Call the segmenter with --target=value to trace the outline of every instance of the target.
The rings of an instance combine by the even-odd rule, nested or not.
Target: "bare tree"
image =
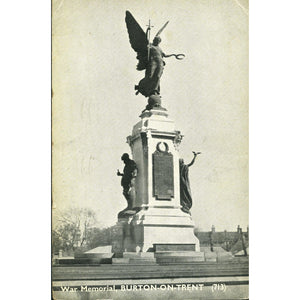
[[[86,242],[89,229],[93,227],[96,223],[96,219],[95,214],[91,209],[85,208],[71,208],[61,211],[55,211],[53,214],[52,242],[53,250],[56,251],[62,249],[67,251],[72,250],[74,251],[77,247],[83,246]]]

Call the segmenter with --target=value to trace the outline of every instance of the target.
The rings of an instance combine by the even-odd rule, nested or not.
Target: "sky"
[[[130,45],[125,22],[125,11],[129,10],[144,30],[150,18],[153,26],[152,38],[165,22],[170,22],[161,35],[162,40],[161,47],[165,53],[185,53],[185,59],[180,61],[172,57],[167,59],[161,82],[162,105],[168,109],[169,116],[184,136],[179,149],[180,155],[187,162],[192,159],[192,150],[202,152],[190,170],[190,179],[193,198],[192,216],[197,228],[208,231],[214,224],[217,230],[235,230],[238,224],[245,229],[248,225],[248,11],[248,1],[234,0],[187,1],[181,0],[159,1],[53,0],[52,24],[52,81],[53,97],[52,101],[53,163],[53,210],[61,210],[71,207],[90,207],[96,212],[101,226],[110,226],[117,222],[117,213],[127,205],[115,170],[124,168],[120,158],[123,152],[131,152],[125,138],[131,134],[132,128],[139,120],[139,115],[146,105],[147,99],[141,95],[135,95],[133,86],[143,77],[143,73],[136,70],[136,54]]]

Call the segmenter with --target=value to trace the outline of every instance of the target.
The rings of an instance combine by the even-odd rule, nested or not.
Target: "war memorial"
[[[192,160],[187,163],[181,159],[180,144],[184,142],[183,134],[176,128],[176,121],[172,120],[164,103],[164,99],[160,92],[160,82],[165,66],[165,59],[170,58],[174,64],[185,58],[185,54],[165,54],[160,46],[163,42],[161,35],[166,29],[168,22],[152,37],[152,29],[150,20],[145,32],[129,11],[126,11],[125,21],[131,47],[136,53],[138,62],[137,69],[144,77],[137,83],[133,83],[135,93],[144,96],[147,102],[145,108],[132,123],[132,131],[127,135],[128,153],[120,153],[121,162],[125,165],[123,170],[117,170],[116,175],[120,177],[123,196],[127,206],[119,211],[113,233],[110,251],[104,251],[104,247],[98,247],[83,253],[76,253],[72,259],[59,258],[55,261],[52,270],[53,299],[217,299],[246,299],[248,294],[248,256],[237,257],[226,251],[212,251],[201,245],[194,232],[195,226],[191,212],[193,201],[197,201],[197,193],[192,196],[189,175],[189,168],[201,159],[201,149],[193,149],[191,144]],[[179,105],[175,101],[172,105]]]

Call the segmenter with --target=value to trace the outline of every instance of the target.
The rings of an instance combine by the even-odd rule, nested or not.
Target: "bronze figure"
[[[156,106],[160,106],[161,101],[160,98],[160,79],[164,69],[165,63],[163,59],[168,57],[175,56],[176,59],[183,59],[184,54],[172,54],[168,55],[163,52],[159,45],[161,41],[160,35],[164,28],[167,26],[168,22],[160,29],[154,38],[152,43],[150,43],[150,32],[151,28],[150,19],[146,34],[129,11],[126,11],[126,17],[125,19],[129,36],[130,44],[137,54],[138,63],[137,66],[137,70],[145,70],[145,75],[138,85],[135,85],[136,94],[140,93],[146,97],[149,97],[147,109],[150,109]]]
[[[118,169],[117,172],[117,176],[121,176],[122,177],[121,181],[121,185],[123,188],[123,194],[125,198],[127,201],[127,206],[123,211],[119,213],[119,217],[120,216],[127,210],[131,210],[133,207],[133,202],[135,197],[134,182],[135,179],[137,175],[137,166],[135,162],[129,158],[129,157],[128,153],[124,153],[121,158],[123,161],[125,165],[122,174]]]
[[[189,176],[189,167],[193,165],[197,156],[197,155],[201,154],[201,152],[197,152],[197,153],[193,151],[194,156],[192,160],[188,165],[184,164],[184,160],[183,159],[179,159],[179,163],[180,181],[180,203],[182,207],[181,210],[187,213],[190,214],[190,210],[192,206],[192,198],[190,185]]]

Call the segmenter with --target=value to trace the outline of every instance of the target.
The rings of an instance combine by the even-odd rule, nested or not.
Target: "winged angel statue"
[[[129,36],[130,44],[137,54],[138,63],[137,66],[137,71],[145,70],[145,77],[140,81],[138,85],[135,85],[136,94],[140,93],[146,97],[149,97],[147,109],[149,110],[156,106],[159,107],[161,102],[160,98],[160,79],[164,69],[165,63],[163,59],[168,57],[175,56],[176,59],[183,59],[185,55],[183,54],[174,54],[166,55],[159,46],[161,40],[160,35],[169,22],[166,22],[162,28],[157,33],[154,38],[152,43],[150,43],[150,29],[151,31],[150,19],[146,34],[129,11],[126,11],[126,17],[125,19]]]

